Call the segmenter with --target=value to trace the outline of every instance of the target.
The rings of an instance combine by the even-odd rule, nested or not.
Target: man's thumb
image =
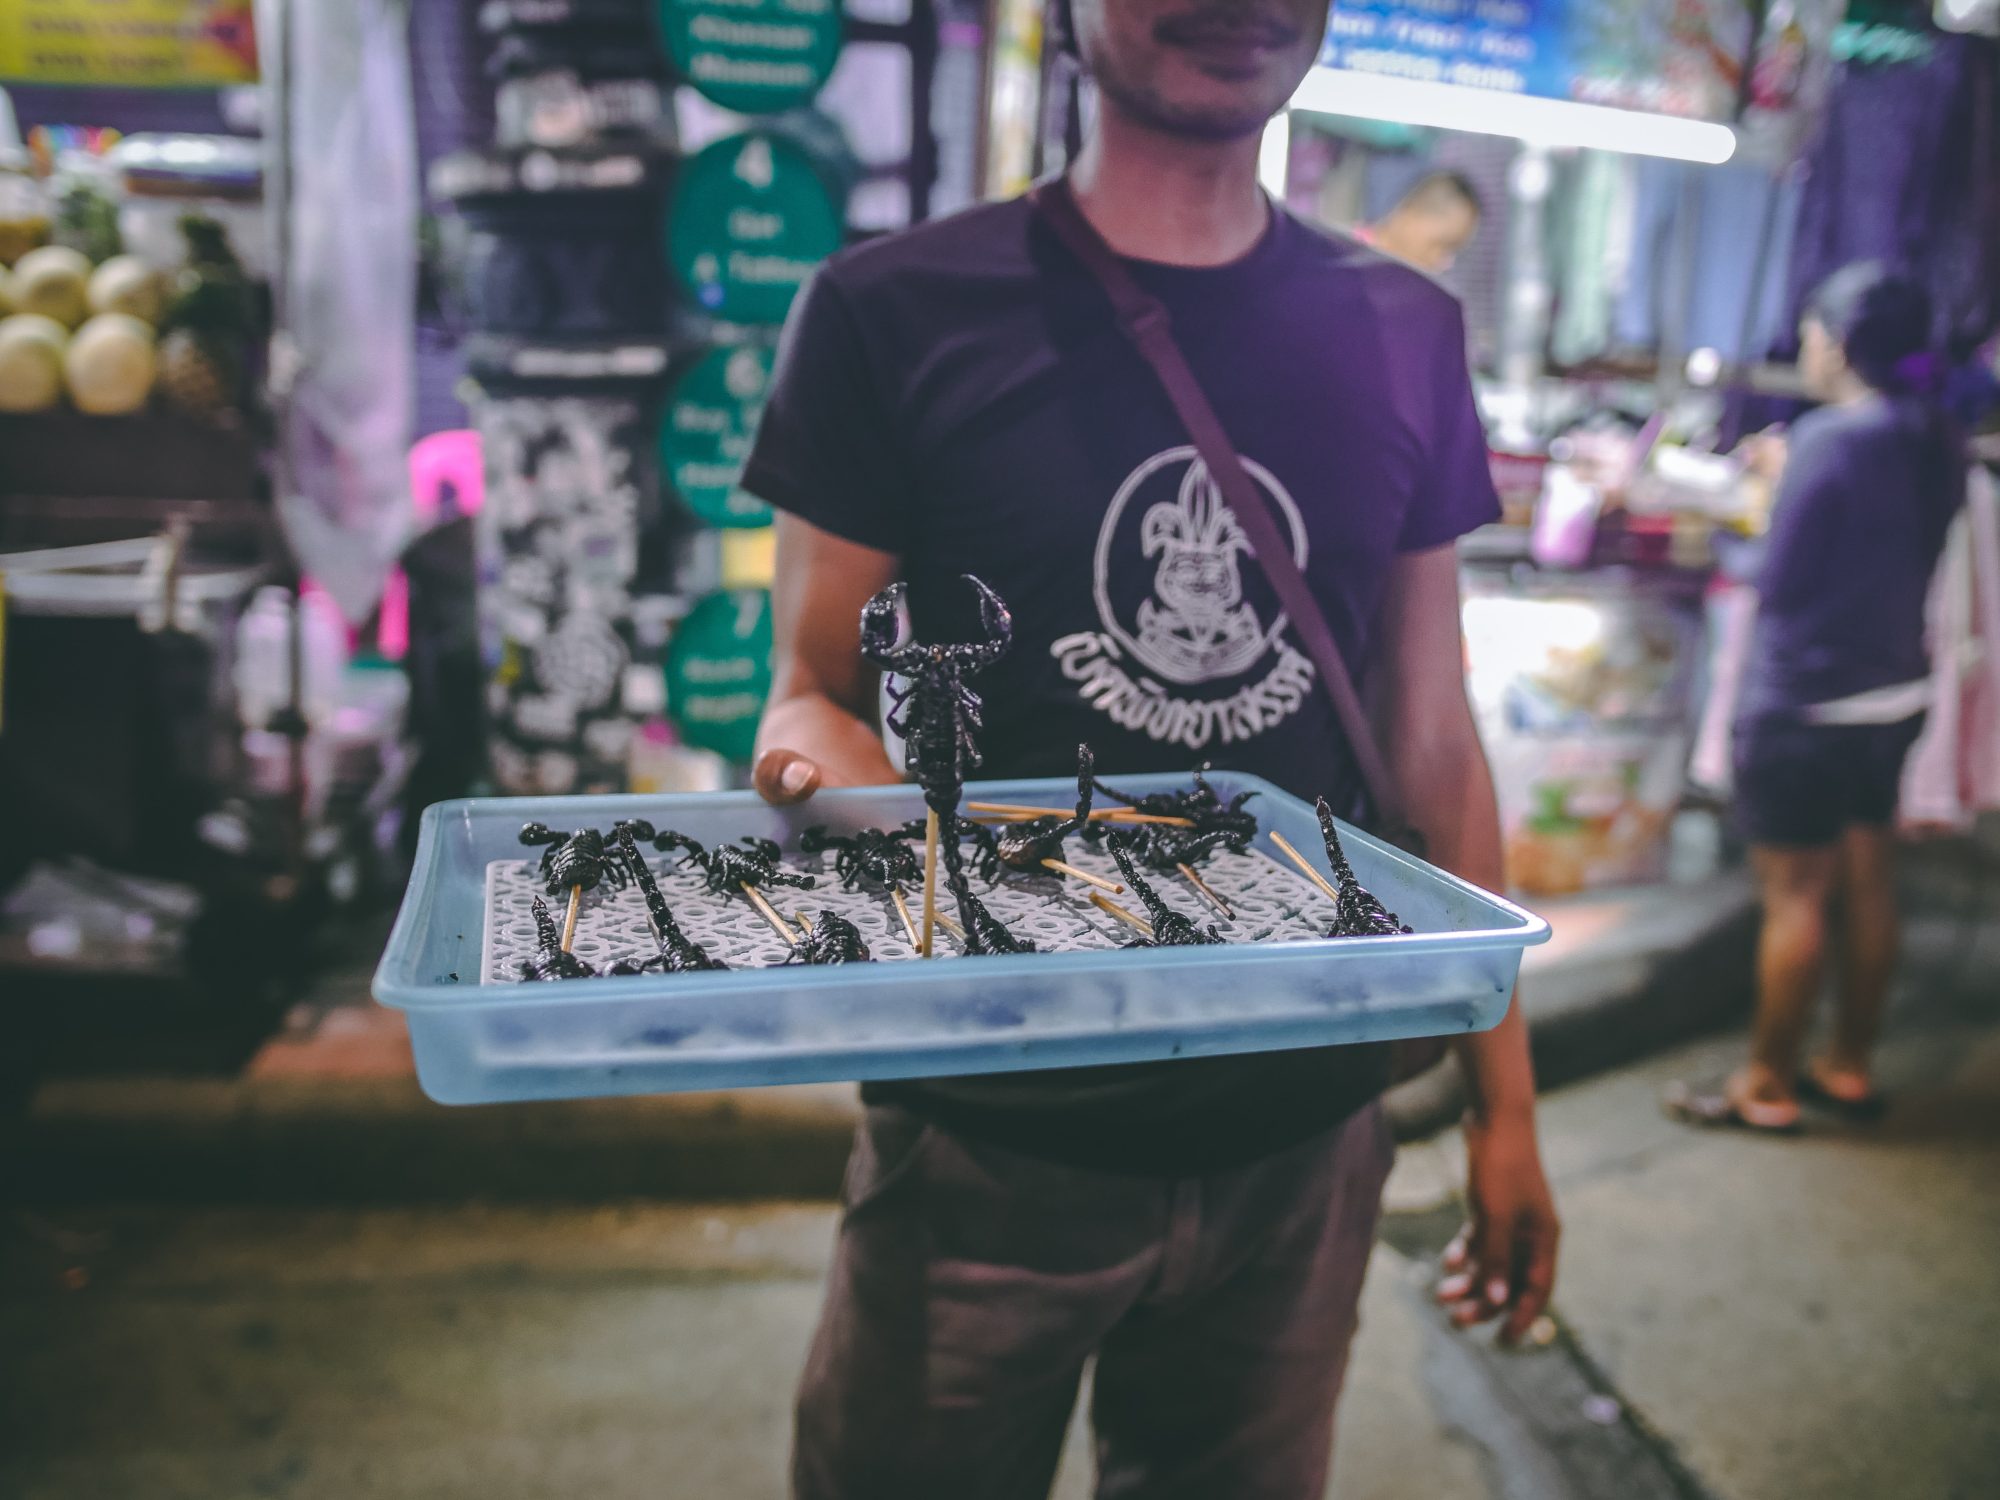
[[[804,800],[817,790],[822,780],[819,767],[807,757],[789,749],[771,748],[758,755],[753,770],[753,782],[758,793],[767,801],[775,805],[784,805]]]

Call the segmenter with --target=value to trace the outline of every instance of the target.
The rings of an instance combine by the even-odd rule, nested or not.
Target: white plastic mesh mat
[[[1322,937],[1333,916],[1332,902],[1296,870],[1256,850],[1238,854],[1222,849],[1197,866],[1202,877],[1231,908],[1235,919],[1224,919],[1177,874],[1147,876],[1166,903],[1234,943],[1288,941]],[[973,875],[973,892],[1010,931],[1044,951],[1082,951],[1121,947],[1137,934],[1088,900],[1089,885],[1053,873],[1029,876],[1008,871],[992,886]],[[682,929],[729,968],[759,968],[784,964],[790,951],[742,893],[709,893],[698,868],[683,868],[677,853],[648,859],[664,898]],[[830,908],[855,924],[877,961],[896,962],[916,957],[889,895],[868,889],[844,890],[833,870],[833,854],[807,855],[792,851],[781,860],[786,868],[817,877],[814,889],[775,888],[763,893],[784,916],[795,921]],[[495,861],[487,866],[482,983],[519,983],[521,963],[537,955],[531,900],[541,894],[559,922],[564,914],[564,898],[546,896],[537,873],[538,858]],[[620,959],[644,959],[658,952],[644,900],[636,885],[617,891],[606,884],[582,897],[573,951],[601,972]],[[1066,862],[1122,884],[1110,854],[1074,837],[1067,842]],[[956,911],[940,869],[939,912],[955,917]],[[1144,917],[1145,911],[1135,892],[1109,898]],[[905,892],[913,917],[921,924],[921,889]],[[940,928],[940,952],[957,953],[958,943]]]

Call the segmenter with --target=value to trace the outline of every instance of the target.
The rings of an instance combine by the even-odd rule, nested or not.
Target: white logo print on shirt
[[[1313,668],[1282,636],[1286,621],[1281,612],[1267,626],[1244,594],[1240,559],[1253,550],[1197,450],[1183,445],[1160,453],[1137,467],[1115,494],[1102,524],[1094,561],[1094,595],[1103,629],[1060,638],[1050,648],[1066,677],[1078,683],[1082,699],[1124,727],[1196,752],[1217,741],[1226,744],[1268,729],[1296,711],[1310,690]],[[1244,458],[1244,467],[1270,498],[1291,535],[1295,560],[1304,567],[1308,547],[1302,519],[1293,499],[1266,467]],[[1220,699],[1175,697],[1155,676],[1133,675],[1121,661],[1182,686],[1237,678],[1274,654],[1277,660],[1263,677]],[[1115,584],[1150,566],[1152,588],[1128,619],[1120,616]],[[1136,532],[1120,526],[1129,509],[1144,505]]]

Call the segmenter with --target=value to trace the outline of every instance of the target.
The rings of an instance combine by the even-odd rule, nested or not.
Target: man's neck
[[[1263,236],[1272,211],[1257,181],[1258,136],[1223,142],[1205,142],[1167,135],[1126,119],[1103,100],[1096,127],[1069,174],[1082,213],[1116,252],[1135,258],[1193,267],[1224,265],[1247,254]]]

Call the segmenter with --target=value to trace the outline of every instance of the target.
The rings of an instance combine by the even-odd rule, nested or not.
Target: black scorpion
[[[669,830],[654,837],[654,847],[664,853],[678,848],[687,852],[683,864],[697,865],[704,873],[706,887],[711,893],[725,894],[743,887],[766,888],[782,886],[810,889],[816,884],[815,877],[783,868],[779,863],[781,852],[779,845],[772,840],[745,835],[737,845],[720,845],[710,848],[684,834]]]
[[[997,833],[997,856],[1001,863],[1012,869],[1040,873],[1046,861],[1064,859],[1064,841],[1069,835],[1089,827],[1092,799],[1094,758],[1089,745],[1078,746],[1077,800],[1073,814],[1067,817],[1049,815],[1002,826]]]
[[[538,872],[550,896],[564,896],[577,887],[587,891],[608,880],[615,889],[623,889],[628,879],[620,863],[608,859],[602,833],[586,827],[564,835],[538,822],[528,822],[519,831],[520,844],[545,847]]]
[[[864,884],[887,890],[918,884],[922,878],[922,866],[901,830],[864,829],[851,836],[834,835],[825,826],[817,825],[804,830],[799,845],[806,854],[835,850],[834,868],[844,888],[852,890]],[[923,838],[923,824],[918,822],[916,838]]]
[[[1139,870],[1129,850],[1127,835],[1115,833],[1109,841],[1109,848],[1127,884],[1139,897],[1145,907],[1153,930],[1150,938],[1140,942],[1154,946],[1221,945],[1225,940],[1213,926],[1204,927],[1168,905]]]
[[[922,789],[926,805],[936,815],[949,886],[960,907],[966,927],[965,952],[993,952],[988,934],[1006,932],[988,913],[984,924],[973,913],[983,910],[969,891],[960,844],[961,835],[979,827],[958,815],[965,776],[980,765],[981,701],[968,685],[966,678],[1003,657],[1012,643],[1012,620],[1004,601],[979,579],[969,573],[962,576],[978,595],[984,641],[925,644],[914,640],[909,626],[906,585],[898,581],[868,600],[861,615],[861,650],[867,659],[890,676],[888,725],[904,740],[906,770]]]
[[[1239,832],[1223,830],[1205,832],[1169,825],[1140,825],[1126,832],[1123,841],[1128,851],[1141,866],[1160,873],[1174,873],[1181,865],[1194,866],[1220,847],[1239,852],[1248,844],[1248,836]]]
[[[829,965],[868,962],[872,955],[860,931],[852,922],[834,911],[822,909],[806,936],[794,944],[787,964]]]
[[[591,977],[596,972],[592,965],[561,947],[561,929],[546,903],[538,896],[530,902],[537,933],[537,958],[523,961],[518,966],[521,979],[546,981]]]
[[[1142,814],[1186,819],[1195,833],[1227,832],[1247,842],[1258,832],[1255,815],[1245,811],[1245,804],[1258,793],[1244,792],[1225,803],[1205,779],[1210,764],[1204,763],[1193,771],[1193,790],[1146,794],[1135,799],[1099,781],[1094,782],[1096,791]],[[1094,841],[1103,837],[1105,831],[1095,824],[1087,835]]]
[[[644,897],[659,950],[656,955],[643,959],[617,961],[608,972],[616,976],[658,971],[667,973],[724,970],[729,967],[709,954],[680,927],[667,904],[638,846],[638,840],[652,841],[657,835],[652,825],[644,820],[619,821],[612,829],[613,847]]]
[[[1406,934],[1413,930],[1405,925],[1362,885],[1345,856],[1328,802],[1322,796],[1316,806],[1324,844],[1339,892],[1335,920],[1328,933],[1328,937],[1362,937]]]

